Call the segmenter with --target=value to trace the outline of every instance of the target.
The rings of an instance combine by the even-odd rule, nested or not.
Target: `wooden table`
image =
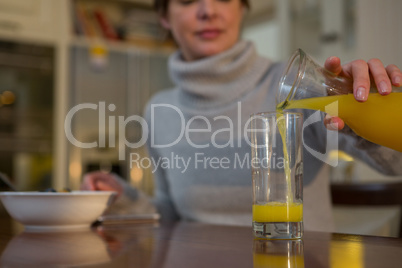
[[[172,225],[150,224],[141,224],[100,227],[93,229],[60,233],[31,233],[9,226],[7,221],[0,221],[0,267],[55,267],[59,266],[68,267],[139,267],[144,268],[151,267],[180,268],[217,267],[221,268],[250,267],[305,267],[318,268],[322,267],[343,268],[378,267],[385,268],[402,267],[402,239],[339,234],[312,232],[306,232],[302,241],[282,241],[254,240],[251,228],[244,227],[217,226],[195,223],[187,223],[183,222]]]

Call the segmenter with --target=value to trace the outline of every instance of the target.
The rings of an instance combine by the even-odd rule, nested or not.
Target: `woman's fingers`
[[[402,73],[400,69],[395,65],[393,64],[391,64],[386,67],[386,71],[391,80],[392,84],[399,87],[402,86]]]
[[[402,86],[402,72],[395,64],[391,64],[386,67],[383,64],[379,59],[371,59],[367,62],[363,60],[355,60],[342,66],[338,57],[329,57],[325,62],[325,68],[334,74],[349,77],[353,79],[353,91],[356,100],[363,102],[367,100],[370,92],[370,84],[373,82],[381,95],[389,95],[392,91],[392,85],[397,86]]]
[[[334,56],[330,56],[325,62],[325,68],[329,71],[337,75],[339,75],[342,71],[341,61],[340,58]]]
[[[337,117],[333,117],[327,114],[324,119],[324,123],[325,127],[329,130],[333,130],[336,131],[341,130],[343,129],[345,125],[343,120],[341,118]]]
[[[389,95],[392,91],[392,85],[397,86],[402,86],[402,72],[396,65],[391,64],[386,67],[383,64],[379,59],[372,59],[367,62],[363,60],[356,60],[341,66],[340,59],[337,57],[329,57],[325,62],[325,68],[334,74],[348,77],[353,79],[353,90],[355,98],[358,101],[363,102],[367,100],[370,92],[370,84],[373,82],[381,95]],[[324,124],[328,130],[340,130],[344,128],[345,124],[339,117],[332,117],[327,115],[324,120]]]
[[[80,188],[82,190],[94,191],[96,190],[95,187],[94,180],[93,180],[91,175],[90,174],[86,174],[83,179],[83,181]]]
[[[101,172],[93,172],[85,175],[81,186],[81,190],[102,191],[115,191],[120,195],[123,191],[122,187],[119,182],[115,179],[113,175],[107,173]]]
[[[378,59],[372,59],[367,62],[367,63],[378,91],[381,95],[387,95],[391,93],[392,89],[390,78],[382,62]]]
[[[96,189],[102,191],[114,191],[118,193],[119,196],[122,192],[122,188],[118,182],[113,178],[111,178],[107,180],[100,180],[96,181]]]
[[[351,63],[351,70],[353,81],[353,90],[356,101],[357,100],[362,102],[367,100],[368,98],[369,91],[370,87],[370,81],[369,68],[367,63],[363,60],[356,60]]]

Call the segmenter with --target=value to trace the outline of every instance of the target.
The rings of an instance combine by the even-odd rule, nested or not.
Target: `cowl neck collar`
[[[267,60],[264,60],[264,65],[259,57],[253,44],[248,41],[240,41],[230,49],[222,53],[210,57],[195,61],[188,62],[183,60],[179,50],[171,56],[169,60],[170,77],[179,89],[179,100],[182,105],[197,109],[202,109],[220,106],[231,103],[256,87],[262,76],[267,69]]]

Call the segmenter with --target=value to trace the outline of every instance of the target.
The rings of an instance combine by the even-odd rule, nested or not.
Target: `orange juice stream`
[[[283,148],[284,164],[284,168],[287,187],[287,202],[291,204],[292,202],[293,204],[293,197],[291,183],[291,172],[289,164],[289,156],[287,151],[286,140],[286,120],[282,112],[277,112],[277,126],[279,130],[282,142]]]
[[[283,107],[283,103],[278,105],[282,109],[306,109],[319,110],[327,113],[333,116],[337,116],[343,119],[346,124],[358,135],[374,143],[382,145],[393,149],[402,152],[402,92],[395,92],[385,96],[375,93],[370,93],[367,102],[359,102],[355,100],[353,94],[331,96],[294,100],[290,102]],[[336,101],[338,101],[337,109],[326,109],[326,106]]]

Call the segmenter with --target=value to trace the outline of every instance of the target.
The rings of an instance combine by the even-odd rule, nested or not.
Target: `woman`
[[[154,175],[156,182],[154,203],[164,220],[187,220],[221,224],[251,225],[251,171],[248,165],[250,148],[243,133],[246,121],[251,113],[275,110],[275,92],[284,66],[258,56],[254,47],[250,42],[239,40],[241,24],[248,5],[248,0],[155,0],[155,6],[160,16],[161,24],[170,31],[180,48],[169,60],[170,74],[177,87],[161,92],[152,99],[146,109],[146,120],[151,127],[148,139],[148,147],[151,158],[155,160],[156,166]],[[328,166],[305,151],[304,156],[304,190],[305,228],[309,230],[332,230],[333,226],[329,193]],[[391,85],[401,86],[402,74],[396,66],[390,65],[385,68],[379,60],[363,61],[359,59],[341,67],[339,58],[330,56],[325,63],[325,67],[335,73],[351,77],[354,81],[353,91],[357,101],[367,101],[371,75],[381,94],[386,95],[391,92]],[[357,156],[384,172],[401,173],[401,164],[383,162],[383,155],[401,160],[401,154],[369,143],[355,136],[340,134],[340,147]],[[127,185],[107,174],[94,173],[86,175],[82,188],[94,190],[117,190],[123,198],[129,196]],[[316,125],[306,129],[304,134],[310,146],[322,151],[325,146],[324,142],[325,130]],[[326,128],[340,130],[345,126],[340,118],[329,118],[325,120]],[[175,161],[161,165],[170,158]],[[354,146],[357,140],[360,148]]]

